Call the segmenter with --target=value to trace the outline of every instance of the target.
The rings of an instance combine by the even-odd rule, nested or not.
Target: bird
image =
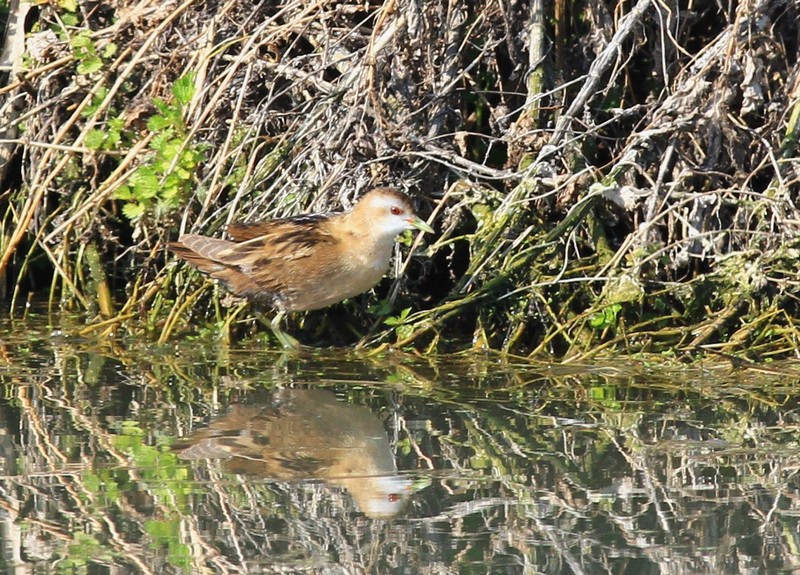
[[[390,265],[397,236],[410,228],[433,234],[431,226],[417,216],[408,195],[392,187],[378,187],[370,190],[359,199],[350,211],[302,215],[259,222],[229,224],[227,231],[228,239],[219,239],[191,233],[181,235],[177,242],[170,242],[167,247],[177,256],[204,274],[218,281],[233,295],[278,310],[269,325],[278,340],[286,348],[296,347],[297,343],[279,327],[285,313],[321,309],[369,290],[382,279]]]
[[[188,461],[219,460],[224,471],[262,479],[296,482],[322,479],[326,483],[347,489],[359,509],[371,518],[391,518],[402,512],[412,493],[412,481],[398,471],[392,448],[381,420],[368,407],[341,402],[332,391],[322,389],[279,388],[270,396],[256,395],[230,407],[227,413],[213,418],[207,427],[194,431],[171,446],[180,459]]]

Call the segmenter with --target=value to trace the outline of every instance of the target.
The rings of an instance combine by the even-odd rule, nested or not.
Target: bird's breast
[[[353,295],[369,290],[377,284],[386,273],[391,262],[393,243],[387,245],[377,245],[359,252],[349,254],[348,261],[343,267],[347,270],[352,279],[352,286],[355,291]]]
[[[315,270],[303,270],[311,273],[297,274],[287,282],[287,287],[282,296],[282,307],[289,311],[295,311],[320,309],[370,290],[382,279],[388,269],[391,260],[393,244],[385,245],[370,244],[366,242],[356,246],[350,243],[351,249],[341,250],[334,256],[315,260]]]

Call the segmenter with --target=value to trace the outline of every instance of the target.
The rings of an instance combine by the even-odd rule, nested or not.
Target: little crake
[[[228,228],[229,241],[192,234],[181,235],[178,242],[169,243],[169,249],[200,271],[219,281],[233,294],[277,309],[280,313],[272,322],[273,329],[283,344],[278,324],[284,312],[320,309],[364,292],[376,285],[388,270],[397,236],[403,231],[414,228],[426,232],[433,232],[429,225],[416,216],[409,197],[393,188],[374,188],[363,196],[349,212],[306,215],[255,223],[233,224]]]

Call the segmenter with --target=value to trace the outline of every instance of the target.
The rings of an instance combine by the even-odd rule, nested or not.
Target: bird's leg
[[[269,326],[273,334],[284,349],[297,349],[301,347],[298,341],[283,330],[281,324],[286,314],[284,311],[278,311],[269,323]]]

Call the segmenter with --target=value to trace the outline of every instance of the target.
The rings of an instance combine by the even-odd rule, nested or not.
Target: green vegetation
[[[0,146],[0,267],[0,294],[10,315],[20,314],[28,297],[47,296],[54,307],[85,310],[88,332],[139,334],[162,342],[215,327],[224,339],[259,333],[258,310],[237,306],[186,266],[176,265],[163,246],[185,230],[220,237],[230,221],[264,219],[348,205],[372,185],[394,185],[416,196],[422,215],[430,215],[438,234],[403,244],[403,277],[329,310],[291,319],[291,329],[303,344],[391,345],[431,352],[487,347],[527,356],[584,359],[608,353],[717,351],[763,359],[794,355],[799,339],[800,184],[796,175],[800,110],[796,37],[797,4],[769,0],[727,11],[713,2],[685,9],[647,1],[603,3],[427,3],[411,15],[405,5],[293,1],[281,6],[233,0],[222,23],[209,5],[185,3],[160,19],[135,2],[83,11],[72,1],[42,5],[1,97],[0,124],[8,134]]]
[[[100,54],[97,47],[92,39],[89,31],[85,30],[71,38],[70,44],[73,49],[74,56],[77,61],[76,72],[81,75],[89,75],[100,71],[106,61],[116,53],[118,47],[113,43],[107,43]]]
[[[177,79],[171,89],[175,101],[171,106],[157,98],[153,103],[158,112],[148,119],[146,126],[152,137],[148,145],[151,155],[136,168],[126,183],[116,188],[113,198],[127,202],[123,207],[123,215],[132,220],[140,219],[148,210],[154,211],[157,221],[159,216],[171,214],[185,202],[193,187],[194,172],[203,159],[202,145],[192,145],[183,117],[186,107],[191,101],[194,94],[194,76],[190,74]]]

